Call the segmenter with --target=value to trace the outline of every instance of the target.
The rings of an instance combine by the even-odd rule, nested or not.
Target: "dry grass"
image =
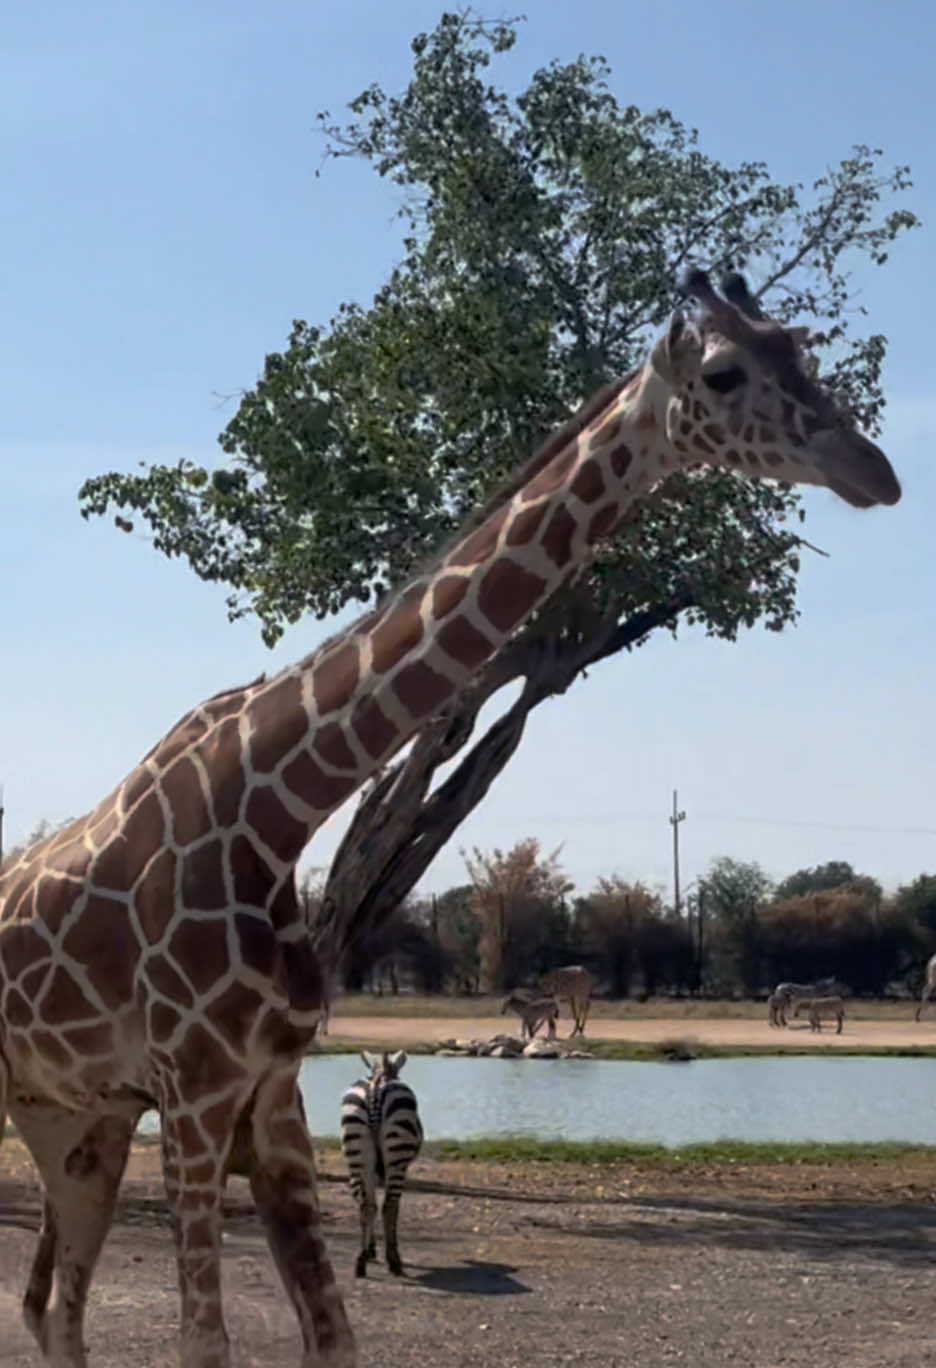
[[[441,994],[431,996],[405,993],[400,995],[342,994],[334,1004],[334,1015],[346,1017],[450,1018],[454,1020],[494,1017],[499,1015],[502,998],[493,996],[455,997]],[[766,1010],[764,1001],[724,999],[684,999],[668,997],[655,997],[642,1001],[635,999],[615,1000],[593,999],[590,1020],[670,1019],[687,1021],[721,1019],[763,1020]],[[912,1000],[872,1000],[848,999],[848,1021],[903,1021],[915,1010]]]

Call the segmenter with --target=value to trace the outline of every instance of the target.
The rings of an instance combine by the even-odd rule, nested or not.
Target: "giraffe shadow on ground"
[[[467,1260],[459,1264],[424,1268],[417,1265],[410,1265],[409,1280],[429,1289],[444,1292],[483,1296],[517,1295],[531,1292],[531,1288],[514,1277],[516,1269],[508,1265],[474,1260]]]

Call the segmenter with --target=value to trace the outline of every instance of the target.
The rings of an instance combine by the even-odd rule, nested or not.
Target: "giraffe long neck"
[[[571,436],[514,494],[454,546],[428,572],[316,654],[256,689],[241,727],[251,793],[246,814],[250,825],[252,803],[280,858],[291,861],[321,823],[487,663],[506,640],[617,525],[633,500],[661,475],[666,460],[657,419],[643,402],[640,421],[634,415],[646,378],[642,372],[617,393],[588,426]]]
[[[498,652],[500,647],[617,525],[631,504],[666,471],[671,454],[662,438],[663,416],[654,389],[660,378],[649,368],[594,399],[530,461],[485,514],[424,575],[307,658],[270,679],[211,698],[178,722],[117,790],[114,814],[108,801],[100,808],[101,840],[123,814],[156,820],[155,798],[142,802],[154,781],[172,815],[170,838],[181,846],[207,830],[229,833],[224,845],[246,889],[256,855],[278,885],[316,830]],[[227,894],[238,898],[238,878]]]

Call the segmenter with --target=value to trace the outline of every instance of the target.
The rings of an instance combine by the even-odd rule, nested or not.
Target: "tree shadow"
[[[532,1292],[531,1288],[514,1277],[515,1267],[509,1265],[467,1259],[459,1264],[424,1268],[410,1263],[408,1270],[409,1280],[429,1289],[450,1293],[484,1296],[518,1295]]]
[[[779,1249],[831,1262],[862,1257],[888,1261],[899,1267],[931,1267],[936,1253],[936,1207],[929,1203],[874,1204],[848,1203],[791,1203],[786,1206],[773,1202],[745,1201],[714,1201],[686,1198],[641,1198],[633,1204],[645,1214],[617,1219],[587,1219],[577,1222],[531,1217],[523,1223],[585,1238],[627,1241],[638,1245],[695,1243],[749,1251]]]

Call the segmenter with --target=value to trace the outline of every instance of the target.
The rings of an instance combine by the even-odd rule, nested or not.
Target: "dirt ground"
[[[575,1363],[601,1368],[686,1364],[706,1368],[811,1368],[817,1361],[859,1368],[914,1368],[936,1362],[936,1331],[932,1321],[933,1262],[936,1251],[936,1158],[916,1157],[900,1164],[719,1167],[682,1171],[611,1165],[457,1163],[421,1158],[402,1206],[401,1238],[407,1276],[392,1280],[381,1266],[363,1283],[351,1278],[356,1222],[337,1153],[322,1156],[322,1201],[329,1241],[361,1347],[361,1368],[469,1368],[518,1368]],[[103,1254],[92,1295],[88,1334],[92,1368],[154,1368],[176,1363],[177,1287],[156,1151],[144,1145],[131,1160],[117,1222]],[[298,1368],[299,1337],[243,1185],[235,1180],[229,1193],[224,1250],[226,1312],[236,1367]],[[39,1362],[19,1318],[19,1301],[35,1239],[38,1207],[32,1172],[19,1143],[7,1139],[0,1154],[0,1366],[22,1368]]]
[[[592,1018],[589,1033],[596,1039],[653,1042],[676,1038],[720,1045],[760,1045],[780,1049],[819,1043],[830,1048],[863,1046],[898,1047],[936,1044],[936,1017],[932,1016],[916,1024],[908,1007],[908,1020],[846,1019],[842,1035],[835,1035],[834,1024],[825,1023],[820,1036],[810,1031],[807,1021],[791,1021],[786,1029],[771,1028],[765,1019],[676,1017],[617,1019],[604,1016]],[[406,1043],[476,1038],[487,1039],[495,1033],[516,1030],[516,1017],[418,1017],[342,1016],[335,1014],[330,1021],[330,1036],[352,1039]],[[557,1027],[560,1038],[568,1035],[572,1023],[564,1016]]]

